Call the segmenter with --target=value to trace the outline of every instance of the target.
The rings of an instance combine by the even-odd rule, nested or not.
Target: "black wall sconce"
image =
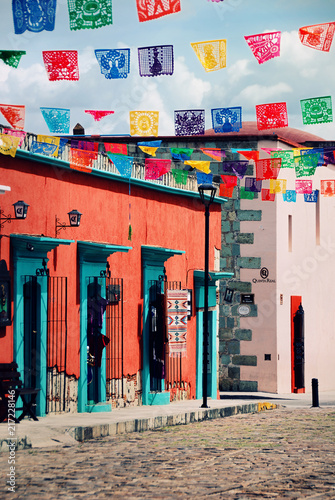
[[[13,204],[15,217],[13,217],[10,215],[5,215],[3,210],[1,208],[0,211],[0,228],[3,228],[5,223],[8,222],[10,223],[13,219],[21,220],[26,218],[29,205],[24,202],[24,201],[20,200]]]
[[[77,210],[73,210],[69,212],[68,211],[69,220],[69,224],[67,225],[66,223],[62,222],[56,217],[55,229],[55,233],[56,237],[57,237],[61,230],[66,228],[69,227],[79,227],[82,214]]]

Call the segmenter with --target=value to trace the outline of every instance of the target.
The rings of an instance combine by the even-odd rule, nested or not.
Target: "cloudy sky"
[[[211,128],[211,108],[241,106],[243,121],[256,120],[255,105],[260,104],[285,101],[287,105],[289,126],[303,129],[329,140],[335,139],[334,123],[304,126],[302,122],[300,100],[330,95],[335,103],[335,40],[329,52],[315,50],[301,44],[298,35],[299,27],[335,21],[335,4],[334,0],[234,0],[215,2],[208,0],[181,0],[181,12],[150,21],[139,23],[135,0],[113,0],[113,25],[94,30],[70,31],[67,0],[57,0],[55,29],[34,34],[28,31],[21,35],[15,35],[11,0],[1,0],[0,13],[0,49],[26,50],[17,70],[0,62],[0,104],[26,105],[25,131],[48,134],[49,132],[39,107],[71,108],[71,131],[78,122],[84,126],[86,134],[129,134],[129,110],[151,110],[160,112],[159,135],[174,135],[174,110],[206,109],[206,128]],[[174,48],[175,67],[173,76],[139,77],[137,47],[171,44]],[[76,82],[63,81],[49,82],[41,56],[43,50],[78,50],[80,80]],[[131,48],[130,74],[127,79],[107,80],[101,73],[94,49]],[[197,58],[190,43],[218,39],[227,39],[227,66],[221,70],[207,73]],[[259,65],[243,36],[281,30],[281,56]],[[116,112],[97,123],[84,109],[111,110]],[[0,123],[8,124],[1,114]]]

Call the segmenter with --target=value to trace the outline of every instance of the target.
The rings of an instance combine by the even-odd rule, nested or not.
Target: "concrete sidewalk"
[[[221,393],[219,400],[208,400],[208,409],[201,408],[202,400],[197,400],[173,402],[165,406],[140,406],[115,409],[108,413],[85,413],[50,415],[39,418],[38,423],[28,418],[15,425],[15,435],[11,435],[7,422],[0,424],[0,451],[8,451],[8,444],[15,442],[17,449],[50,447],[59,446],[70,446],[86,440],[117,434],[157,429],[168,426],[184,424],[209,419],[220,418],[243,413],[252,413],[284,406],[292,408],[310,408],[312,404],[312,394],[293,394],[283,395],[264,393],[228,393]],[[335,406],[335,392],[328,392],[319,394],[319,403],[321,407]]]

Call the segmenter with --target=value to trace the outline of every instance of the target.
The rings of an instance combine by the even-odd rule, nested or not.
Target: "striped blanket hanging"
[[[187,344],[186,345],[187,327],[187,319],[188,311],[187,306],[188,294],[188,290],[167,290],[167,329],[168,337],[169,357],[173,357],[186,356]]]

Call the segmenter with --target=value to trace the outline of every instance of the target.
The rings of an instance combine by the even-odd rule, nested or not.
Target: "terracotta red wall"
[[[70,171],[31,161],[0,155],[1,184],[10,186],[12,191],[0,197],[1,207],[6,214],[13,213],[11,204],[21,199],[30,205],[26,220],[7,223],[2,230],[2,235],[17,233],[55,237],[55,216],[68,223],[67,212],[76,208],[83,214],[80,227],[63,229],[57,238],[88,241],[128,246],[133,247],[127,254],[115,253],[109,258],[112,277],[124,278],[124,366],[125,374],[135,374],[141,366],[141,332],[140,317],[143,300],[142,293],[141,245],[146,245],[170,248],[185,251],[184,255],[171,257],[166,264],[168,280],[182,281],[182,287],[193,288],[193,269],[204,269],[204,208],[199,199],[178,196],[131,185],[131,197],[128,183],[119,182],[75,171]],[[69,374],[79,375],[79,283],[77,263],[77,247],[75,243],[68,246],[60,246],[48,255],[50,275],[68,276],[68,333],[69,345],[67,366]],[[221,213],[219,204],[213,204],[211,208],[210,227],[210,270],[214,264],[214,246],[221,248]],[[188,325],[188,350],[184,374],[195,374],[195,342],[196,326],[194,317]],[[12,327],[7,327],[0,334],[0,363],[12,359]],[[9,237],[1,239],[1,257],[7,261],[7,265],[11,269]],[[132,241],[128,241],[129,203],[131,203],[131,222],[133,233]]]

